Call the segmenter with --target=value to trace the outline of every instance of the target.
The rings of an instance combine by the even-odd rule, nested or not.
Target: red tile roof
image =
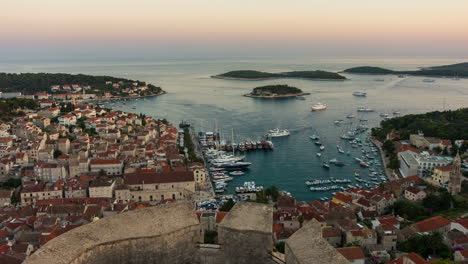
[[[90,162],[91,165],[100,165],[117,164],[121,164],[122,162],[120,160],[116,159],[95,159]]]
[[[365,257],[364,253],[360,247],[346,247],[344,248],[337,248],[337,251],[341,254],[347,259],[349,260],[353,260],[364,259]]]
[[[336,193],[334,197],[332,198],[334,198],[345,203],[349,203],[352,202],[352,197],[339,192],[340,193]]]
[[[416,264],[425,264],[426,262],[427,261],[418,254],[416,253],[411,253],[407,255],[406,258],[408,258]]]
[[[452,165],[448,165],[446,166],[441,166],[435,167],[433,168],[441,171],[452,171],[453,169]]]
[[[415,223],[414,225],[420,233],[421,232],[429,232],[442,227],[450,224],[450,221],[444,218],[439,216],[436,216],[431,218]]]
[[[185,182],[194,181],[194,174],[190,171],[176,172],[172,172],[154,173],[138,173],[126,174],[124,182],[128,185],[136,185],[145,183],[148,184],[162,183],[181,182]]]
[[[452,221],[455,223],[457,223],[461,225],[465,228],[468,229],[468,218],[459,218]]]

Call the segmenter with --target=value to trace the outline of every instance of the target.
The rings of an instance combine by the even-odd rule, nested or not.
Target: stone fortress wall
[[[93,223],[76,228],[50,241],[27,259],[24,264],[111,264],[130,263],[134,264],[159,263],[184,264],[189,263],[222,264],[274,263],[270,255],[273,247],[272,232],[273,211],[271,206],[255,203],[244,202],[236,204],[218,226],[218,244],[209,249],[199,246],[201,231],[199,221],[193,210],[193,206],[188,202],[179,202],[137,210],[104,218]],[[312,223],[305,226],[289,239],[286,245],[286,263],[301,264],[312,263],[344,263],[348,262],[321,237],[320,226],[316,223]],[[322,262],[322,260],[330,260],[330,262]]]

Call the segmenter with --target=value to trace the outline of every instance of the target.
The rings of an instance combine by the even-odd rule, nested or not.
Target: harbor
[[[245,182],[255,182],[256,186],[268,187],[274,185],[280,190],[286,190],[299,200],[310,201],[324,197],[331,197],[332,193],[340,190],[312,191],[305,181],[336,179],[350,179],[353,183],[341,184],[326,184],[344,187],[348,185],[367,184],[356,180],[355,172],[359,173],[361,179],[369,181],[373,185],[369,169],[379,170],[375,164],[369,164],[369,168],[361,167],[359,162],[354,159],[367,155],[362,152],[363,148],[373,153],[374,160],[379,162],[384,173],[384,165],[378,152],[372,152],[371,147],[365,145],[370,129],[379,125],[380,121],[394,116],[425,112],[444,109],[443,98],[446,99],[445,109],[454,109],[466,105],[466,95],[459,92],[468,84],[468,80],[461,79],[457,81],[447,78],[437,78],[435,82],[423,82],[423,77],[407,76],[403,78],[396,76],[385,76],[383,81],[372,81],[377,77],[371,76],[345,74],[349,81],[337,83],[287,79],[281,82],[299,88],[311,94],[301,101],[295,98],[272,100],[253,100],[242,95],[251,91],[256,84],[247,81],[223,80],[208,78],[214,73],[237,68],[259,68],[258,64],[231,60],[206,64],[200,68],[198,63],[167,63],[163,65],[146,65],[147,71],[135,70],[129,67],[114,70],[124,76],[131,74],[136,78],[162,84],[169,92],[163,96],[115,101],[113,107],[119,110],[127,111],[168,120],[176,125],[182,120],[187,120],[197,128],[195,136],[200,132],[219,131],[221,139],[239,144],[248,141],[271,140],[274,150],[257,150],[235,151],[234,156],[245,155],[244,161],[252,164],[242,171],[243,175],[234,176],[228,174],[238,169],[228,171],[227,176],[232,177],[222,195],[234,195],[237,187],[244,186]],[[291,64],[284,62],[277,64],[263,60],[261,69],[267,71],[285,71],[295,68],[325,68],[334,72],[356,65],[364,65],[369,62],[364,60],[344,62],[340,57],[339,62],[321,59],[321,64],[310,64],[310,60]],[[359,135],[362,146],[340,138],[344,133],[357,126],[359,120],[362,125],[367,126],[367,130]],[[276,128],[289,130],[289,136],[265,138],[268,131]],[[400,69],[413,68],[413,65],[406,65],[404,61],[388,61],[388,68]],[[415,65],[440,65],[441,61],[416,61]],[[326,110],[312,111],[312,107],[319,102],[326,105]],[[323,150],[309,137],[315,134],[320,137]],[[375,112],[357,112],[358,107],[367,107]],[[71,71],[84,70],[80,67],[56,68]],[[365,92],[367,96],[357,96],[352,94],[359,91]],[[344,164],[340,166],[329,162],[334,159]],[[105,73],[108,69],[97,65],[101,72]],[[103,102],[104,107],[112,106]],[[388,114],[387,118],[379,114]],[[338,145],[344,153],[339,152]],[[325,169],[324,164],[330,167]]]

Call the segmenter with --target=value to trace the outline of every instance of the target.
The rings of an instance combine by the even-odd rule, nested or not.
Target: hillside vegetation
[[[277,73],[272,73],[250,70],[239,70],[237,71],[232,71],[217,75],[211,77],[215,78],[238,79],[248,80],[251,79],[263,79],[286,78],[295,78],[312,79],[335,80],[343,80],[347,78],[337,73],[330,72],[324,71],[296,71]]]
[[[385,139],[386,135],[392,131],[399,133],[402,139],[409,139],[409,134],[415,134],[419,131],[423,132],[425,136],[451,140],[468,139],[468,108],[462,108],[462,109],[451,111],[441,111],[430,112],[423,114],[414,114],[397,117],[387,120],[382,121],[380,128],[372,128],[372,135],[382,140]]]
[[[143,82],[108,76],[95,76],[80,74],[50,73],[22,73],[18,74],[14,73],[0,73],[0,92],[21,92],[24,94],[33,94],[39,92],[53,92],[50,87],[53,85],[66,85],[77,84],[81,86],[89,85],[94,89],[100,90],[95,92],[99,93],[110,92],[114,93],[119,92],[126,88],[131,87],[133,82],[137,82],[141,85],[148,85],[148,92],[155,93],[162,91],[159,87]],[[121,83],[121,86],[117,89],[112,86],[112,84],[106,84],[106,82]]]
[[[302,90],[298,88],[286,85],[266,85],[268,86],[263,86],[254,88],[251,94],[252,95],[258,95],[256,96],[275,94],[279,95],[296,94],[302,94]]]
[[[438,66],[429,67],[414,71],[396,71],[379,67],[366,66],[356,67],[344,70],[343,72],[347,73],[364,74],[390,74],[422,76],[445,76],[452,77],[456,76],[461,77],[468,77],[468,63],[461,63],[457,64]]]

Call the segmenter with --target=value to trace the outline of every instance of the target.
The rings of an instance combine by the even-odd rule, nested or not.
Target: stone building
[[[181,200],[190,198],[193,193],[195,193],[195,188],[194,173],[190,171],[184,171],[178,172],[175,171],[171,172],[165,172],[159,173],[155,172],[141,173],[133,173],[125,175],[124,186],[120,186],[116,190],[116,197],[118,200],[135,201],[158,201],[168,199]]]

